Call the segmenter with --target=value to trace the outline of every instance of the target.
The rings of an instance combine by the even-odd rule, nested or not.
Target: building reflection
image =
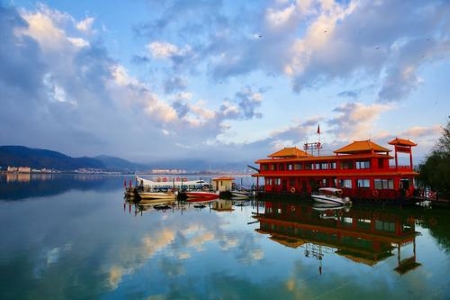
[[[403,274],[421,265],[416,260],[416,237],[418,233],[415,229],[416,221],[414,217],[403,215],[395,211],[370,208],[354,208],[348,209],[328,207],[315,207],[312,203],[304,204],[280,202],[265,202],[264,208],[259,210],[254,216],[259,222],[260,226],[256,231],[262,234],[270,234],[270,239],[285,246],[296,248],[303,248],[305,257],[314,257],[320,261],[327,252],[332,252],[358,263],[362,263],[372,266],[396,253],[398,264],[395,269],[398,273]],[[408,257],[402,258],[406,251],[402,248],[408,245],[412,245],[412,254]],[[320,264],[319,272],[322,272]]]
[[[227,211],[230,212],[234,210],[233,206],[233,202],[232,200],[224,199],[219,199],[215,201],[214,200],[212,207],[213,210],[223,212]]]
[[[6,182],[16,182],[14,181],[23,182],[29,182],[31,179],[31,174],[29,173],[6,173]]]

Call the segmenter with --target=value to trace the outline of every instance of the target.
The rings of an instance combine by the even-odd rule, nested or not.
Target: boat
[[[312,192],[311,196],[315,201],[323,203],[337,204],[342,205],[347,205],[352,203],[348,197],[342,197],[342,189],[329,187],[325,187],[323,188],[319,188],[317,192]]]
[[[359,140],[331,152],[327,150],[322,152],[322,146],[321,142],[305,143],[303,149],[296,147],[286,147],[271,154],[265,158],[254,161],[259,167],[251,168],[258,172],[251,175],[256,178],[257,199],[268,200],[277,198],[310,200],[311,193],[318,188],[327,187],[334,187],[342,189],[342,197],[349,197],[353,203],[369,204],[374,203],[405,204],[415,204],[418,200],[415,185],[415,179],[418,174],[414,169],[413,163],[412,150],[418,144],[406,139],[396,138],[387,143],[393,147],[393,151],[370,140]],[[400,161],[404,162],[401,166]]]
[[[138,191],[138,194],[141,199],[162,199],[175,200],[177,196],[177,193],[170,190],[166,191]]]
[[[218,198],[219,198],[219,194],[216,192],[197,190],[195,191],[187,191],[183,193],[187,196],[187,201],[192,201],[193,199],[201,201],[201,200],[205,201],[206,200],[212,200]]]

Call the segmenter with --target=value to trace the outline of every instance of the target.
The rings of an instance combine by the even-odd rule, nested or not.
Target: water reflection
[[[211,202],[173,202],[168,209],[155,209],[154,204],[123,199],[123,177],[98,178],[95,188],[77,189],[80,183],[67,176],[64,182],[66,192],[50,197],[32,196],[25,201],[0,201],[0,225],[4,230],[0,247],[0,269],[5,282],[0,288],[0,299],[250,299],[358,299],[362,296],[373,299],[448,299],[450,294],[448,275],[450,246],[450,221],[447,210],[416,208],[353,207],[348,210],[318,207],[311,203],[297,203],[230,200],[219,199]],[[23,189],[31,189],[32,180]],[[9,187],[10,183],[0,182]]]
[[[123,186],[123,177],[114,177],[102,175],[86,174],[43,174],[35,173],[31,174],[11,173],[4,173],[0,175],[0,200],[17,200],[59,195],[73,189],[78,190],[110,190],[121,189]]]
[[[293,248],[303,248],[304,257],[312,257],[321,261],[326,252],[331,252],[349,259],[357,263],[362,263],[372,266],[393,255],[397,255],[398,266],[394,269],[401,275],[420,266],[416,259],[416,236],[420,233],[416,231],[416,218],[393,211],[372,208],[368,209],[327,207],[318,208],[310,204],[305,204],[277,202],[265,202],[264,212],[258,213],[255,217],[260,223],[260,227],[256,232],[270,235],[270,239],[285,246]],[[404,253],[401,248],[409,244],[413,244],[412,253],[403,258]],[[318,272],[322,273],[322,268],[320,264]]]

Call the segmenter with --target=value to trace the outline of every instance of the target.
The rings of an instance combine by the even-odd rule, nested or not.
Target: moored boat
[[[217,192],[203,191],[185,191],[187,192],[184,192],[189,202],[190,199],[197,199],[201,200],[202,199],[206,199],[210,200],[215,199],[219,197],[219,195]]]
[[[311,196],[315,201],[323,203],[338,205],[347,205],[352,203],[348,197],[342,197],[342,189],[336,188],[326,187],[324,188],[319,188],[317,192],[312,192]]]
[[[146,191],[138,191],[138,194],[141,199],[162,199],[175,200],[178,194],[170,190],[166,192],[162,191],[152,191],[154,192]]]

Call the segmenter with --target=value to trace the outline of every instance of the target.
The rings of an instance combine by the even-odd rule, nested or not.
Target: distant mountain
[[[24,146],[0,146],[0,166],[2,170],[6,170],[8,166],[21,167],[30,167],[33,169],[53,169],[63,171],[71,171],[83,168],[101,169],[107,171],[134,172],[146,172],[153,169],[167,169],[184,170],[189,172],[228,171],[241,171],[246,169],[246,162],[227,163],[217,162],[212,163],[207,161],[196,159],[183,159],[149,163],[145,164],[134,163],[120,158],[105,155],[101,155],[94,157],[86,157],[74,158],[58,152],[50,150],[29,148]]]
[[[73,158],[58,152],[44,149],[35,149],[22,146],[0,146],[0,166],[5,170],[8,166],[23,167],[30,167],[34,169],[44,169],[42,168],[61,170],[75,170],[81,168],[88,168],[103,169],[106,167],[104,163],[97,159],[87,157]]]
[[[134,163],[127,160],[115,157],[104,155],[100,155],[95,157],[94,158],[102,162],[105,166],[107,168],[110,170],[132,171],[141,170],[145,170],[149,168],[149,166],[142,164]]]

